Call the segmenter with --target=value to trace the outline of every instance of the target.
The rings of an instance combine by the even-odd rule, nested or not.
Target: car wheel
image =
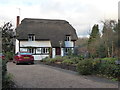
[[[34,62],[30,63],[33,64],[34,64]]]

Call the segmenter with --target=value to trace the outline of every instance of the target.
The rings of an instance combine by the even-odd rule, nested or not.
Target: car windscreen
[[[20,53],[20,55],[33,55],[30,53]]]

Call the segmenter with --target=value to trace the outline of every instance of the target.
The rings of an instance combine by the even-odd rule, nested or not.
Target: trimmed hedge
[[[111,58],[107,59],[101,59],[103,60],[99,59],[89,59],[80,61],[77,65],[77,70],[80,74],[85,75],[95,74],[99,74],[107,76],[107,77],[120,78],[120,65],[116,65],[115,62],[116,59],[114,58],[109,59]]]
[[[88,60],[83,60],[78,63],[76,68],[79,73],[83,75],[89,75],[93,73],[93,71],[92,60],[90,59],[86,59]]]

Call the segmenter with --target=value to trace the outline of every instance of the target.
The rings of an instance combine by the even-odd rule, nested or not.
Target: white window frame
[[[28,52],[34,54],[35,52],[35,48],[28,48]]]
[[[41,54],[41,48],[36,48],[36,54]]]
[[[41,48],[41,53],[44,54],[49,54],[49,48]]]
[[[28,41],[35,41],[35,35],[33,34],[28,34]]]
[[[66,41],[71,41],[71,36],[70,35],[66,35]]]
[[[71,48],[65,48],[65,55],[68,55],[69,51],[72,51],[73,54],[73,49]]]

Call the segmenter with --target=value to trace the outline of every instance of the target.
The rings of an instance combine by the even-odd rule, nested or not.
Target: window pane
[[[34,41],[35,39],[35,35],[33,34],[28,34],[28,41]]]
[[[66,41],[71,41],[71,36],[66,36]]]

